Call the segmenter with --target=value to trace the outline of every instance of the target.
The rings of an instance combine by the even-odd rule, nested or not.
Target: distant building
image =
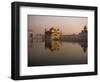
[[[28,29],[28,39],[31,40],[37,41],[41,41],[45,39],[44,34],[39,34],[35,33],[32,29]]]
[[[33,39],[34,35],[34,33],[32,29],[28,29],[28,37],[32,39]]]
[[[84,25],[84,29],[78,34],[79,40],[83,41],[87,41],[88,35],[87,27],[85,26]]]
[[[61,35],[60,39],[61,37],[61,40],[64,40],[67,41],[65,40],[70,41],[70,40],[74,41],[78,40],[78,36],[75,34],[71,34],[73,35]]]
[[[84,28],[79,34],[66,35],[61,35],[60,39],[63,41],[87,41],[88,34],[87,27],[85,25]]]

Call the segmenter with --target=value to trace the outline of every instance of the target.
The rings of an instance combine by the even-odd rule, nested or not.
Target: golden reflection
[[[45,48],[48,48],[51,52],[52,50],[52,52],[60,49],[60,42],[57,40],[45,40]]]

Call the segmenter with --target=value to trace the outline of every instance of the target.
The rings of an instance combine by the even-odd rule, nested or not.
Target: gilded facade
[[[45,29],[45,39],[52,40],[59,40],[60,38],[60,30],[53,27],[48,30]]]

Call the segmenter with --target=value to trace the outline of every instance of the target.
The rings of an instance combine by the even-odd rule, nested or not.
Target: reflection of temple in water
[[[45,40],[45,48],[49,49],[51,51],[55,51],[60,49],[60,45],[59,41],[55,40]]]
[[[55,40],[48,40],[50,41],[46,40],[45,41],[45,48],[50,50],[51,51],[56,51],[60,49],[61,45],[60,43],[62,43],[58,40],[59,41]],[[84,53],[87,52],[87,46],[88,48],[87,43],[88,42],[70,42],[74,44],[77,43],[78,43],[84,52]]]

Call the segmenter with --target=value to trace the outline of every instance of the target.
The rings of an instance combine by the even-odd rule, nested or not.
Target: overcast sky
[[[88,18],[86,17],[75,17],[61,16],[50,16],[36,15],[28,15],[28,29],[32,29],[34,33],[39,34],[37,33],[42,34],[44,34],[45,28],[48,29],[52,27],[59,28],[62,32],[62,34],[75,34],[73,33],[77,34],[83,29],[86,24],[87,27],[88,22]]]

